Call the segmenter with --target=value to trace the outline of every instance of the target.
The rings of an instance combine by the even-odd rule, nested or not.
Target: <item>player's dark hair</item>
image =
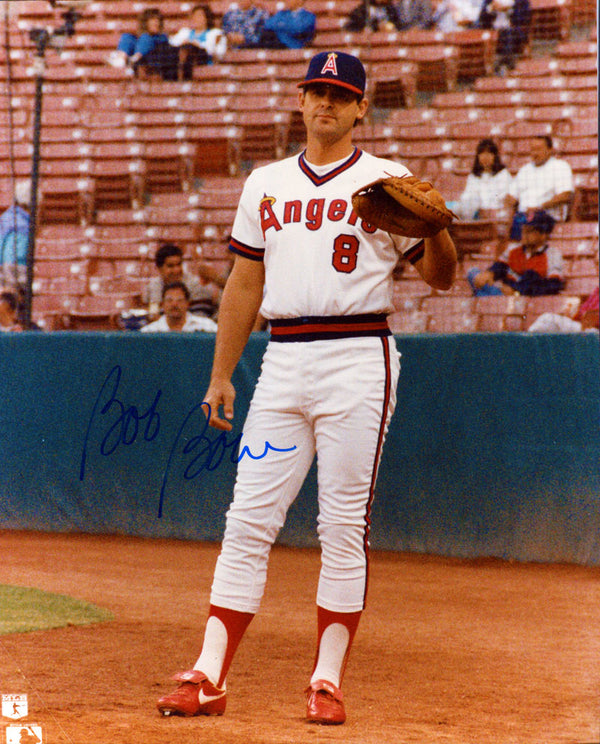
[[[165,243],[158,248],[155,255],[155,265],[160,269],[164,264],[166,259],[171,256],[178,256],[183,257],[183,252],[177,245],[170,243]]]
[[[492,174],[495,175],[506,167],[502,161],[500,156],[498,147],[494,140],[490,138],[485,138],[480,140],[476,148],[475,158],[472,170],[472,174],[479,177],[483,172],[483,167],[479,161],[479,155],[483,152],[491,152],[494,156],[494,160],[492,166]]]
[[[190,293],[188,288],[184,282],[180,281],[177,281],[166,284],[163,288],[162,293],[162,300],[168,291],[175,289],[179,289],[183,292],[188,302],[190,299]]]

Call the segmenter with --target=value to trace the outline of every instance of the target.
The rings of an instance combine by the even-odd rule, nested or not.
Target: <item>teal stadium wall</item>
[[[600,390],[598,337],[593,335],[464,334],[396,337],[402,356],[398,404],[385,449],[373,508],[372,548],[466,557],[492,556],[520,560],[600,565]],[[69,333],[0,334],[0,528],[68,532],[104,533],[200,540],[220,540],[235,474],[235,448],[216,450],[216,430],[205,431],[200,405],[207,384],[214,340],[201,334]],[[280,535],[280,543],[298,546],[316,546],[315,471],[313,467]],[[238,392],[235,428],[227,443],[239,432],[258,374],[267,336],[254,333],[234,377]],[[206,453],[207,437],[214,457],[208,470]]]

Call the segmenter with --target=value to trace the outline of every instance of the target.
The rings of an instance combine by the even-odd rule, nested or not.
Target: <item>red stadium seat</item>
[[[453,222],[449,229],[449,231],[453,239],[459,256],[459,260],[462,260],[466,254],[476,253],[480,253],[483,246],[489,245],[498,242],[499,238],[499,227],[497,222],[493,220],[462,220]]]
[[[582,177],[578,175],[574,176],[576,185],[574,195],[571,211],[572,219],[583,221],[598,221],[598,205],[599,201],[598,182],[598,177],[596,173],[591,175]]]
[[[232,175],[238,173],[240,161],[240,146],[241,130],[233,126],[205,126],[193,128],[193,137],[192,142],[195,149],[193,164],[193,177],[200,178],[209,174]]]
[[[435,314],[430,316],[428,327],[428,332],[441,333],[456,333],[475,332],[477,329],[477,319],[475,315],[466,315],[462,313],[449,314],[445,313],[443,314]]]
[[[473,311],[475,303],[475,298],[471,297],[449,296],[434,296],[427,297],[422,301],[420,310],[429,315],[445,315],[462,314],[469,315]]]
[[[444,41],[458,49],[458,68],[457,75],[459,81],[471,81],[479,77],[493,74],[498,34],[496,30],[469,29],[445,34]]]
[[[571,18],[571,4],[570,0],[530,0],[531,11],[530,34],[530,40],[565,40],[568,36],[570,30]]]
[[[393,334],[415,334],[424,333],[427,329],[428,318],[425,314],[418,311],[409,312],[402,311],[393,313],[388,316],[388,324]]]

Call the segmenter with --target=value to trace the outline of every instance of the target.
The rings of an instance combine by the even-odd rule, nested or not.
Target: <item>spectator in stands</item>
[[[516,57],[521,53],[527,42],[531,15],[531,10],[529,0],[483,0],[476,26],[485,29],[496,29],[499,33],[496,51],[498,59],[495,72],[500,73],[514,69]]]
[[[17,182],[15,187],[14,202],[0,217],[0,262],[5,268],[16,267],[17,279],[23,279],[20,275],[26,266],[28,249],[30,220],[29,209],[31,201],[31,185],[29,180]]]
[[[216,28],[215,17],[209,5],[198,4],[192,7],[189,18],[189,25],[183,28],[169,40],[171,45],[179,48],[179,79],[184,80],[191,80],[193,76],[193,67],[197,65],[210,64],[215,60],[223,59],[227,49],[227,38],[220,28]]]
[[[203,332],[216,333],[217,325],[211,318],[195,315],[190,312],[190,293],[184,282],[176,281],[168,284],[163,288],[161,304],[163,315],[157,320],[143,327],[141,332],[162,332],[173,331],[194,332],[198,331]]]
[[[155,256],[155,262],[159,275],[151,280],[146,288],[143,299],[144,303],[148,308],[148,315],[150,320],[156,319],[160,312],[164,287],[174,282],[183,282],[189,291],[191,308],[192,312],[201,312],[205,315],[212,315],[216,307],[216,299],[215,294],[211,288],[202,284],[199,278],[185,270],[183,266],[183,252],[180,247],[171,243],[164,243],[157,249]]]
[[[109,57],[109,63],[116,67],[124,67],[129,65],[140,75],[160,76],[163,80],[178,80],[179,53],[178,49],[170,44],[168,36],[164,32],[164,18],[159,8],[149,8],[142,11],[138,20],[138,34],[126,33],[121,35],[116,52],[112,53]]]
[[[512,176],[502,161],[500,156],[498,146],[492,138],[483,138],[477,145],[473,167],[471,172],[468,176],[465,188],[459,200],[453,208],[461,218],[470,220],[481,218],[495,218],[505,207],[505,199],[509,191]]]
[[[513,217],[510,236],[512,240],[520,240],[522,224],[526,221],[528,213],[534,210],[544,210],[557,221],[563,221],[567,219],[570,205],[574,194],[573,174],[568,162],[553,155],[553,142],[550,136],[544,135],[532,139],[530,149],[531,161],[522,166],[513,180],[505,202]]]
[[[564,286],[562,255],[558,249],[547,244],[554,225],[554,219],[541,209],[531,213],[522,229],[522,243],[517,246],[509,246],[502,256],[486,270],[472,269],[468,272],[467,277],[476,297],[505,294],[517,294],[530,296],[558,294]]]
[[[395,24],[399,30],[408,30],[412,28],[428,29],[433,27],[434,23],[432,0],[400,0],[396,4],[397,11],[398,25]]]
[[[398,5],[391,0],[362,0],[362,2],[351,11],[345,25],[345,29],[358,32],[362,31],[367,27],[372,31],[387,31],[400,30],[402,27],[400,9]],[[409,3],[410,6],[415,6],[414,14],[425,4],[418,1]],[[408,12],[404,15],[408,20]]]
[[[226,34],[229,47],[255,47],[258,43],[264,23],[270,14],[264,9],[253,5],[252,0],[237,0],[223,16],[221,24],[222,31]]]
[[[561,314],[553,312],[547,312],[540,315],[530,326],[528,331],[542,333],[574,333],[590,331],[598,332],[600,326],[599,317],[599,288],[597,287],[580,306],[577,301],[572,311],[567,314]]]
[[[9,291],[5,291],[0,294],[0,332],[22,331],[23,328],[18,319],[18,302],[15,294]]]
[[[304,8],[305,0],[286,0],[286,7],[268,18],[264,23],[257,46],[261,48],[277,48],[298,49],[308,46],[314,38],[316,27],[316,15]]]
[[[433,0],[434,9],[433,18],[433,24],[435,28],[443,32],[451,32],[468,28],[473,26],[477,20],[479,13],[479,0]]]

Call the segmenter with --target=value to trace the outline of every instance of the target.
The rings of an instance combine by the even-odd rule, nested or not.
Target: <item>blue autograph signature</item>
[[[158,406],[163,391],[158,390],[149,406],[143,412],[135,405],[127,406],[117,397],[123,369],[116,364],[109,373],[101,386],[93,407],[86,431],[81,456],[79,477],[82,482],[85,477],[91,435],[95,425],[105,423],[108,428],[102,429],[99,451],[102,456],[107,457],[114,453],[120,445],[129,446],[138,441],[152,442],[160,435],[161,419]],[[194,480],[204,471],[214,471],[219,467],[227,453],[231,463],[239,463],[245,455],[253,460],[262,460],[270,452],[291,452],[297,447],[279,448],[266,441],[262,453],[254,455],[246,445],[238,452],[242,434],[237,435],[229,442],[226,432],[221,432],[212,439],[208,436],[211,407],[207,402],[195,404],[184,418],[171,448],[162,479],[159,502],[158,517],[162,516],[167,487],[174,459],[178,456],[191,456],[182,474],[186,480]],[[196,429],[193,423],[196,416],[200,421],[200,430]]]

